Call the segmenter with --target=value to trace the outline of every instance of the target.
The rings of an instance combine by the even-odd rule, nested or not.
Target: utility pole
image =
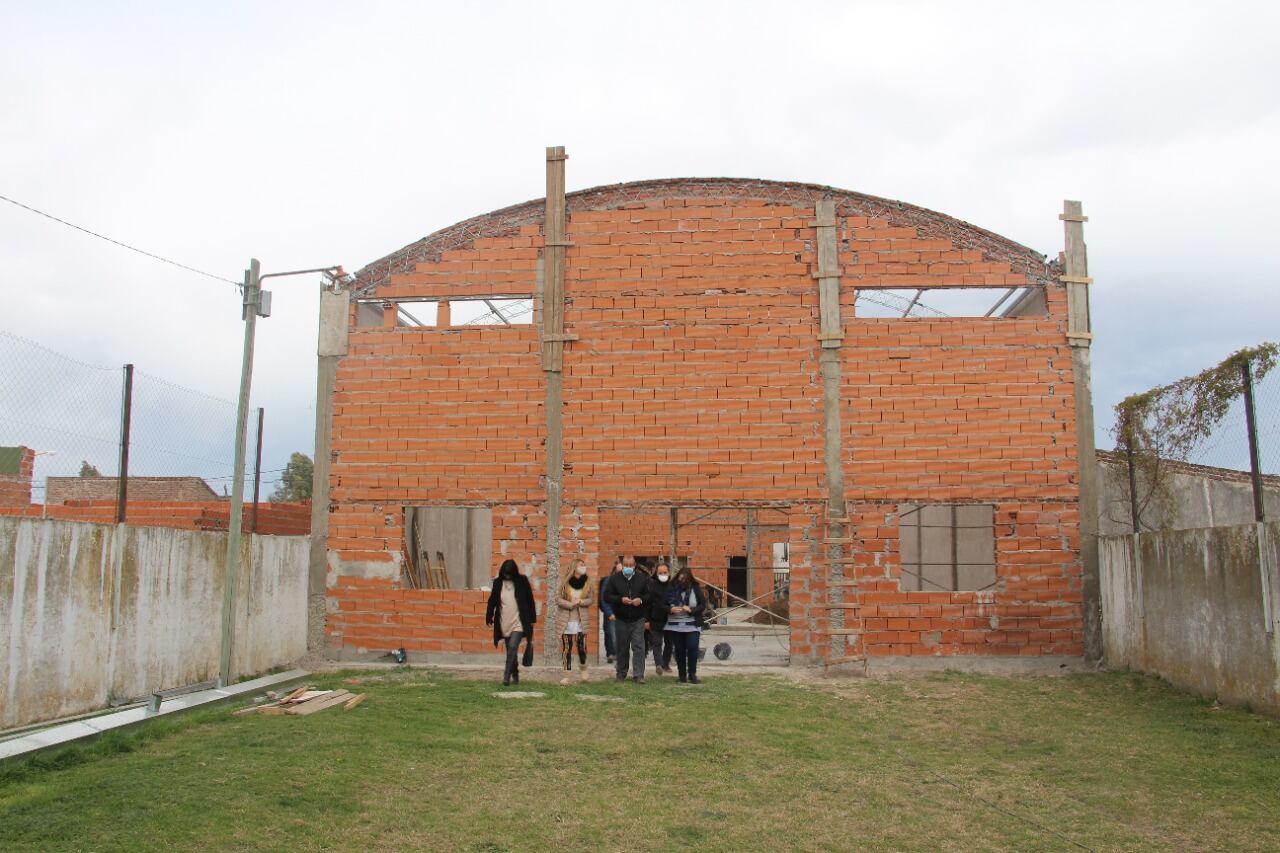
[[[271,293],[261,289],[261,282],[267,278],[321,273],[332,279],[342,276],[342,267],[334,266],[261,275],[258,259],[251,259],[250,268],[245,273],[242,314],[245,323],[240,390],[237,413],[233,479],[225,566],[219,685],[226,686],[234,679],[233,664],[234,635],[240,547],[243,525],[245,463],[248,415],[256,324],[256,317],[270,317]]]
[[[224,577],[219,685],[225,686],[231,683],[234,677],[232,656],[235,624],[235,606],[238,578],[239,554],[242,528],[246,434],[251,383],[256,319],[262,311],[259,260],[251,259],[250,268],[246,270],[242,304],[242,315],[245,324],[240,387],[237,414],[232,491],[229,516],[229,525]],[[267,309],[263,316],[269,315],[269,299]]]

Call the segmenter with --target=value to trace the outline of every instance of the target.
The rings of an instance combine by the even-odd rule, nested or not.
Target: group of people
[[[600,580],[597,590],[592,588],[585,563],[576,559],[557,591],[556,606],[562,614],[561,651],[565,672],[562,684],[570,683],[574,656],[578,659],[580,680],[588,679],[586,631],[591,624],[591,607],[598,602],[603,622],[607,660],[616,665],[615,680],[624,681],[630,676],[636,684],[644,684],[647,653],[652,653],[656,673],[670,675],[673,656],[680,683],[698,684],[697,664],[707,602],[705,593],[689,568],[683,566],[672,577],[668,563],[659,562],[651,575],[637,568],[634,557],[626,556],[616,563],[611,574]],[[513,559],[504,560],[494,581],[486,610],[486,624],[493,626],[495,646],[506,646],[503,685],[519,684],[520,646],[525,643],[525,665],[532,663],[532,634],[537,615],[531,585]]]

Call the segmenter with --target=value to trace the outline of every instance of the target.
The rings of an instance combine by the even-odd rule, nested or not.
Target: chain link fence
[[[133,368],[130,389],[127,366],[111,367],[86,363],[6,331],[0,331],[0,443],[20,465],[23,454],[32,459],[30,502],[34,504],[113,500],[117,498],[128,399],[128,450],[127,461],[129,500],[201,501],[218,500],[231,492],[237,404],[165,380],[142,369]],[[246,453],[246,496],[252,496],[256,409],[250,413]],[[261,471],[264,487],[278,471]]]
[[[1109,486],[1108,517],[1130,530],[1204,526],[1264,521],[1280,504],[1280,370],[1273,370],[1280,361],[1280,345],[1267,343],[1240,351],[1197,374],[1129,397],[1116,406],[1116,419],[1111,430],[1116,442],[1115,461],[1121,465],[1120,482]]]

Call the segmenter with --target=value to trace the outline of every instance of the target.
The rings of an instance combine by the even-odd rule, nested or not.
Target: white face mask
[[[669,579],[669,574],[662,573],[657,576],[659,581],[666,583]]]

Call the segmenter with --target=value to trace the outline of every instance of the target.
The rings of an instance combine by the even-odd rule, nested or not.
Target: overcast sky
[[[1101,431],[1124,395],[1197,371],[1243,346],[1280,337],[1280,301],[1276,300],[1280,121],[1278,108],[1280,5],[1273,3],[749,3],[530,4],[330,3],[6,3],[0,9],[0,193],[143,248],[237,281],[251,255],[270,271],[343,263],[349,271],[467,216],[543,195],[545,145],[568,146],[568,189],[660,176],[732,176],[809,181],[900,199],[957,216],[1054,256],[1062,246],[1061,201],[1083,199],[1093,287],[1095,407]],[[135,364],[150,375],[230,401],[236,397],[242,331],[235,288],[140,257],[0,202],[5,305],[0,328],[95,365]],[[265,469],[312,445],[317,279],[276,281],[274,314],[260,323],[253,399],[268,411]],[[194,428],[180,446],[204,440]]]

